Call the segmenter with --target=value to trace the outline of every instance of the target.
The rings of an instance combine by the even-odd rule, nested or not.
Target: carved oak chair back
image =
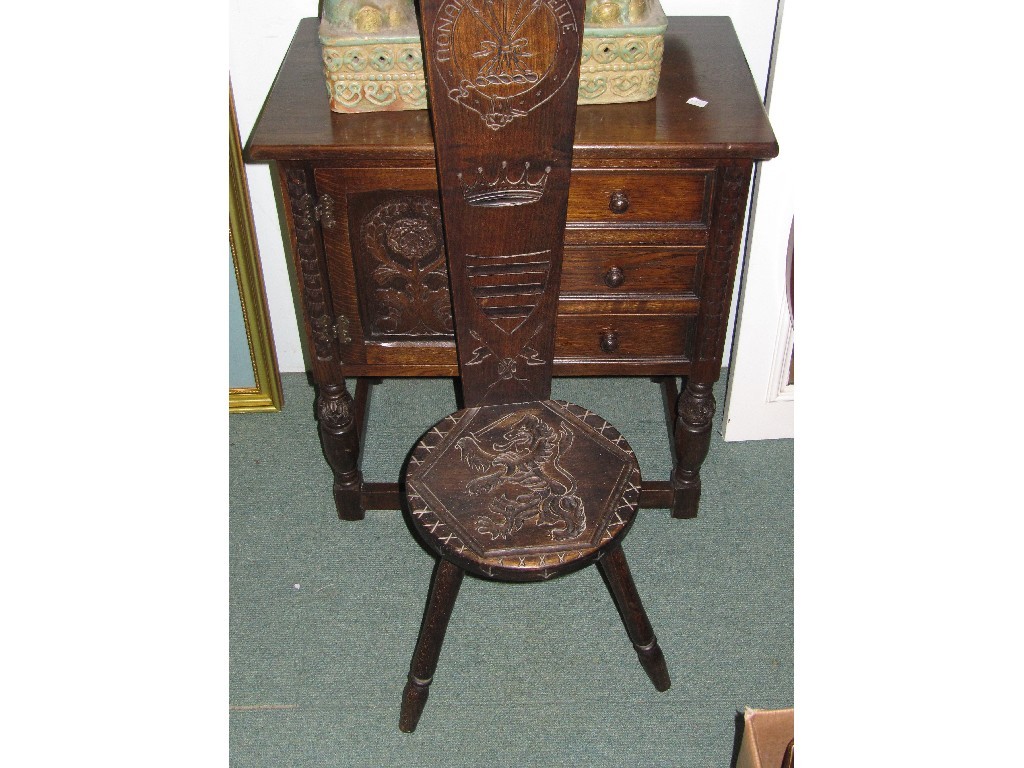
[[[666,664],[619,545],[636,515],[641,483],[638,463],[623,435],[590,409],[550,399],[555,317],[561,271],[582,41],[583,0],[421,0],[422,28],[464,408],[439,422],[414,446],[405,473],[405,500],[417,534],[440,556],[403,698],[400,729],[414,731],[424,707],[448,622],[465,571],[501,581],[534,581],[560,576],[595,562],[605,575],[641,664],[659,691],[670,686]]]
[[[561,272],[563,235],[567,208],[583,26],[582,0],[422,0],[423,38],[455,320],[456,341],[466,406],[545,399],[550,392],[554,321]]]

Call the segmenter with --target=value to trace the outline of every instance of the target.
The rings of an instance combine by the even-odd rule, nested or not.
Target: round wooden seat
[[[507,581],[532,581],[555,577],[594,562],[625,535],[633,521],[639,501],[641,478],[637,460],[627,441],[604,419],[587,409],[563,401],[545,400],[462,409],[441,420],[419,440],[410,456],[406,474],[406,496],[413,521],[424,541],[440,556],[477,575]]]

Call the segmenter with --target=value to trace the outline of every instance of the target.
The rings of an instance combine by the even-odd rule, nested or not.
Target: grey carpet
[[[362,522],[340,522],[333,509],[330,473],[320,451],[313,414],[313,391],[303,374],[283,375],[286,405],[282,413],[235,415],[230,420],[230,745],[232,766],[404,766],[729,766],[733,757],[736,715],[745,706],[775,708],[793,705],[793,441],[724,443],[716,430],[703,472],[704,492],[698,519],[678,522],[660,510],[642,510],[623,547],[665,654],[673,682],[668,693],[656,693],[639,664],[596,568],[541,584],[511,585],[466,578],[455,608],[427,707],[415,734],[401,734],[397,727],[400,698],[423,610],[433,563],[396,511],[370,511]],[[450,380],[388,380],[374,390],[363,470],[366,481],[396,480],[405,453],[424,430],[456,407]],[[557,379],[552,396],[584,404],[616,424],[634,447],[646,478],[667,479],[670,459],[658,388],[646,380]],[[715,392],[722,412],[724,376]]]

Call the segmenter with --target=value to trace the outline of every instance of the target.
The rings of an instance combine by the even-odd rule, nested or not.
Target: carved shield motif
[[[449,98],[478,113],[490,129],[499,130],[548,100],[563,84],[578,60],[582,32],[571,7],[564,0],[444,0],[431,31],[435,49],[434,56]],[[571,52],[567,55],[558,55],[565,47]]]
[[[483,312],[495,326],[508,334],[519,328],[533,312],[544,293],[550,269],[550,250],[530,253],[494,256],[466,255],[467,271],[472,294]]]

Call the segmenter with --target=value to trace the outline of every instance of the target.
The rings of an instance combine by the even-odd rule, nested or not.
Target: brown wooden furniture
[[[587,408],[550,399],[554,330],[562,265],[582,38],[583,0],[524,3],[513,0],[421,0],[425,68],[431,101],[457,350],[465,407],[439,421],[416,444],[406,469],[405,494],[412,520],[424,542],[440,556],[402,702],[400,729],[413,732],[422,713],[464,570],[506,582],[553,578],[596,562],[606,576],[643,667],[660,691],[671,685],[665,661],[636,590],[620,545],[635,515],[642,484],[637,460],[622,434]]]
[[[700,490],[699,470],[708,449],[715,402],[710,389],[720,374],[724,340],[753,161],[777,155],[776,142],[729,18],[719,17],[670,18],[658,96],[650,102],[580,107],[576,120],[561,289],[556,310],[553,375],[602,375],[656,377],[663,386],[674,465],[670,479],[644,481],[640,507],[670,508],[675,517],[695,516]],[[359,452],[367,400],[375,377],[459,375],[441,233],[433,143],[427,111],[343,115],[330,112],[324,90],[316,19],[302,20],[249,142],[249,159],[276,161],[303,309],[303,323],[318,391],[317,414],[325,455],[333,471],[335,498],[340,518],[360,519],[365,509],[399,509],[398,483],[363,483],[359,470]],[[704,109],[685,103],[692,95],[708,101]],[[345,376],[357,378],[354,399],[346,387]],[[682,376],[686,385],[678,393],[675,378]]]

